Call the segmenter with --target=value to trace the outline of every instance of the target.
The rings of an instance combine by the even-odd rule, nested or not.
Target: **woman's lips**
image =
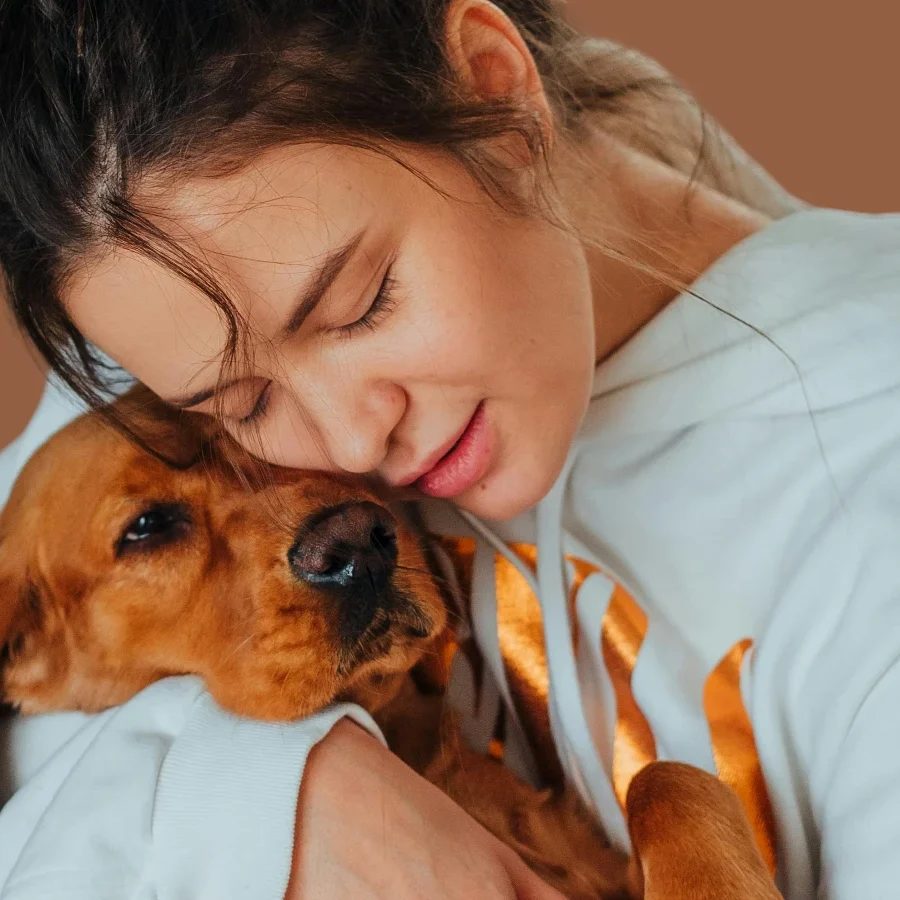
[[[483,478],[489,468],[494,446],[493,434],[486,416],[484,400],[482,401],[459,438],[450,449],[425,473],[416,479],[413,486],[428,496],[446,499],[459,495]]]

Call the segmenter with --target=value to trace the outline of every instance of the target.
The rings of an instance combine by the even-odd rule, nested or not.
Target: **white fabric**
[[[627,847],[626,825],[610,785],[615,701],[601,655],[601,623],[615,579],[632,593],[650,623],[631,678],[633,693],[653,731],[659,759],[678,759],[716,772],[703,703],[703,683],[726,652],[747,637],[754,645],[738,686],[750,718],[777,824],[778,882],[787,900],[851,900],[894,897],[900,880],[900,532],[900,218],[817,210],[796,213],[736,246],[597,371],[591,408],[561,479],[535,513],[491,528],[433,505],[428,522],[438,532],[488,538],[493,549],[511,541],[537,542],[539,587],[551,686],[550,711],[561,762],[614,840]],[[592,575],[577,597],[579,645],[572,646],[563,551],[598,565],[612,577]],[[477,567],[472,601],[482,617],[493,617],[494,568]]]
[[[66,740],[28,779],[0,813],[0,895],[6,900],[81,898],[95,900],[186,898],[201,900],[282,898],[288,880],[297,797],[303,769],[310,749],[346,714],[378,735],[372,719],[355,707],[340,704],[299,724],[267,724],[234,717],[218,708],[197,679],[171,678],[154,684],[124,706],[82,720]],[[11,747],[21,750],[28,737],[20,734]],[[12,730],[27,730],[28,720],[18,720]]]
[[[787,900],[876,900],[894,896],[900,877],[900,674],[900,550],[900,218],[814,210],[795,213],[735,247],[597,371],[592,406],[562,478],[542,507],[510,523],[489,527],[440,503],[425,507],[432,529],[477,538],[472,630],[494,675],[467,727],[470,737],[486,746],[492,724],[484,715],[510,699],[497,646],[492,559],[510,541],[538,542],[537,588],[544,616],[551,681],[550,722],[564,768],[616,841],[627,843],[624,825],[610,782],[614,704],[599,649],[599,625],[616,580],[630,588],[650,623],[633,675],[633,691],[652,728],[660,757],[684,760],[715,771],[701,693],[709,672],[735,642],[752,637],[755,646],[739,686],[751,719],[778,829],[778,881]],[[90,720],[60,719],[67,742],[45,749],[40,767],[19,760],[46,721],[15,722],[18,793],[0,815],[0,898],[99,900],[106,897],[279,898],[289,862],[294,805],[305,752],[327,727],[328,718],[276,728],[235,720],[218,711],[192,679],[174,679],[154,686],[123,707]],[[611,576],[593,575],[584,583],[576,606],[581,642],[573,652],[568,619],[568,573],[561,551],[597,563]],[[526,778],[535,770],[526,750],[513,748],[507,761]],[[465,702],[465,672],[460,668],[451,690]],[[522,730],[510,709],[507,744]],[[698,300],[699,296],[741,318],[748,326]]]

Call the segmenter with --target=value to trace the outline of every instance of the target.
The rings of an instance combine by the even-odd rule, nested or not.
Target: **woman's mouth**
[[[482,400],[459,438],[449,451],[442,456],[432,468],[417,479],[413,486],[424,494],[436,498],[448,499],[459,495],[481,480],[488,471],[494,448],[494,437],[485,413],[485,404]]]

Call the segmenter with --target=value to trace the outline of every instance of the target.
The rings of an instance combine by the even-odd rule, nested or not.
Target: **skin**
[[[585,413],[595,366],[637,331],[732,245],[767,224],[764,217],[699,186],[689,194],[686,178],[598,136],[580,150],[590,165],[576,166],[553,132],[552,118],[532,57],[510,21],[487,0],[455,0],[447,17],[447,44],[462,87],[479,96],[514,96],[540,115],[552,148],[560,215],[637,264],[631,267],[543,220],[517,220],[501,212],[453,165],[439,155],[404,149],[414,164],[454,198],[448,201],[396,164],[370,153],[322,146],[284,147],[264,155],[233,177],[169,184],[158,178],[144,186],[145,201],[226,284],[251,327],[252,365],[220,404],[228,431],[252,451],[279,465],[372,475],[399,485],[463,427],[482,400],[496,445],[486,477],[453,501],[484,518],[505,519],[531,508],[552,486]],[[479,900],[498,897],[543,900],[559,897],[526,872],[453,805],[353,725],[341,724],[313,750],[303,783],[288,900],[317,898]],[[133,255],[102,247],[71,279],[66,300],[76,325],[103,350],[165,399],[215,384],[225,333],[209,303],[167,272]],[[369,228],[356,261],[297,333],[285,341],[277,337],[314,262],[365,225]],[[339,331],[364,314],[388,265],[395,259],[396,306],[373,330]],[[249,431],[237,424],[271,383],[268,413]],[[512,144],[496,148],[524,168],[527,163]]]
[[[403,484],[458,435],[483,400],[495,447],[486,476],[454,499],[462,507],[490,519],[506,519],[529,509],[551,488],[587,408],[594,367],[676,295],[670,281],[692,282],[726,248],[764,224],[760,217],[710,191],[698,190],[685,207],[686,179],[600,138],[587,148],[596,163],[589,178],[572,176],[563,147],[559,149],[560,212],[578,228],[592,211],[603,210],[600,241],[662,273],[662,279],[618,262],[543,218],[516,218],[500,210],[457,165],[437,153],[402,151],[450,200],[392,160],[371,152],[330,146],[279,147],[230,177],[144,185],[144,206],[156,212],[228,289],[249,327],[251,358],[238,383],[219,397],[225,427],[237,440],[270,462],[298,468],[377,475],[390,486]],[[132,252],[107,248],[73,277],[65,300],[77,325],[89,338],[165,400],[215,386],[226,336],[223,323],[210,302],[172,273]],[[546,105],[531,58],[506,18],[485,3],[460,3],[453,19],[467,52],[459,66],[481,93],[517,91],[540,110]],[[357,254],[298,332],[280,335],[314,265],[362,230]],[[393,305],[369,327],[356,327],[390,268]],[[266,390],[266,412],[250,426],[240,423]],[[217,403],[209,399],[195,408],[211,414]]]
[[[459,501],[481,511],[505,516],[546,492],[585,411],[593,363],[589,290],[580,247],[546,225],[503,218],[466,177],[443,159],[415,159],[428,175],[459,200],[447,201],[392,161],[355,150],[315,147],[276,150],[236,178],[183,187],[173,199],[190,234],[226,281],[237,284],[254,336],[254,371],[222,398],[228,431],[272,462],[297,468],[377,474],[389,484],[401,483],[461,429],[484,398],[499,450],[485,481]],[[112,254],[88,270],[69,300],[78,327],[164,399],[214,384],[224,333],[215,309],[172,276],[132,254]],[[362,229],[368,230],[357,258],[297,334],[284,341],[277,338],[304,283],[309,264]],[[366,312],[392,259],[395,309],[369,329],[342,331]],[[250,428],[239,423],[271,381],[267,413]],[[554,440],[545,441],[528,425],[547,412]],[[528,497],[521,497],[515,472],[526,473]],[[561,295],[581,298],[571,305],[547,301]],[[212,399],[198,409],[212,411]]]

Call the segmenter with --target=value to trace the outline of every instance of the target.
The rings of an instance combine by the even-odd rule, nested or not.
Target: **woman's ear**
[[[468,95],[481,100],[512,100],[532,108],[540,118],[545,140],[548,145],[553,135],[552,113],[542,80],[533,56],[520,32],[508,16],[490,0],[452,0],[445,20],[445,39],[450,61],[460,83]]]

